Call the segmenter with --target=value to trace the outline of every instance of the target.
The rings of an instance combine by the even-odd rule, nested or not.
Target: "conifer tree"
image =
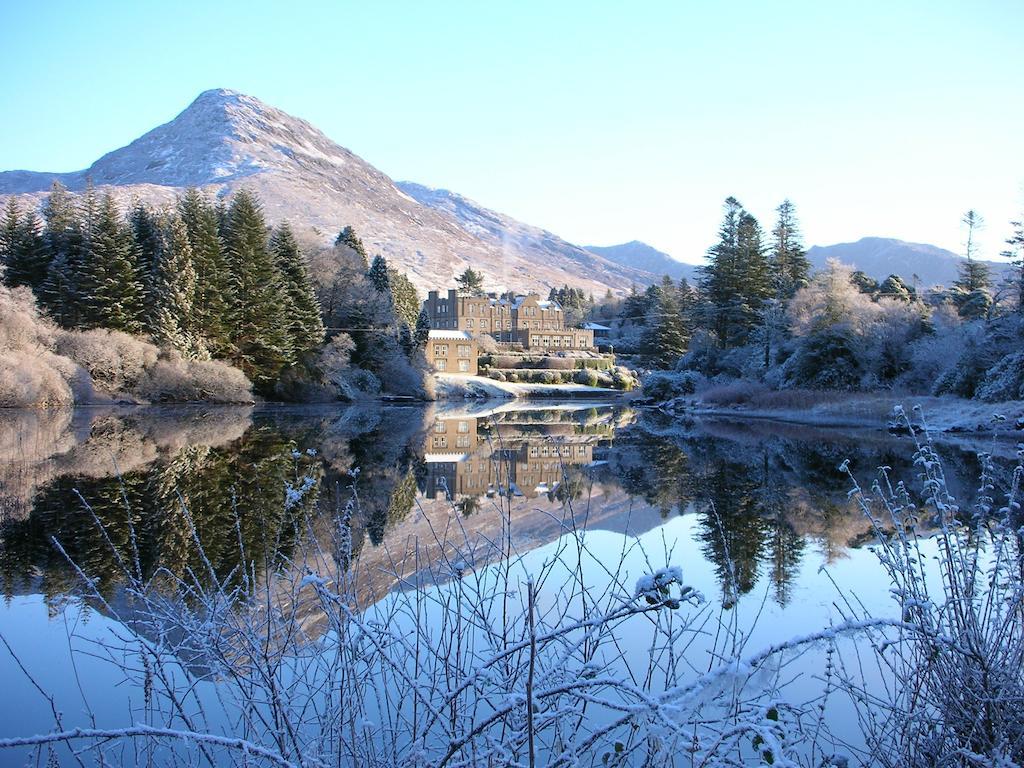
[[[265,221],[259,201],[244,188],[235,194],[225,215],[224,236],[232,301],[229,311],[228,341],[230,345],[228,356],[262,390],[267,391],[273,384],[281,370],[294,360],[285,312],[287,303],[282,306],[283,280],[268,246]]]
[[[483,294],[484,278],[482,274],[469,267],[460,275],[456,279],[459,288],[470,295],[477,296]]]
[[[76,205],[65,187],[58,182],[54,182],[43,210],[45,224],[43,239],[46,253],[47,273],[41,284],[39,294],[42,303],[58,323],[66,327],[73,327],[81,317],[82,299],[79,282],[82,270],[83,227]]]
[[[677,287],[667,275],[658,286],[652,286],[653,313],[643,335],[641,346],[644,353],[652,362],[662,368],[671,368],[685,351],[688,340],[685,324],[680,312]]]
[[[793,203],[787,199],[778,206],[776,224],[772,231],[770,262],[776,298],[787,302],[801,288],[807,285],[810,268],[810,263],[806,256],[801,240],[799,228]]]
[[[422,305],[415,287],[406,275],[390,268],[388,281],[391,294],[391,301],[397,320],[401,326],[408,328],[410,332],[416,324]]]
[[[320,309],[300,248],[292,230],[287,223],[282,223],[275,231],[271,240],[270,246],[274,254],[277,266],[283,277],[290,313],[288,325],[292,346],[296,354],[300,355],[318,347],[323,340],[325,332]]]
[[[4,279],[7,284],[13,286],[22,284],[12,280],[10,273],[10,266],[15,254],[19,235],[20,221],[20,213],[16,199],[12,196],[8,200],[4,210],[3,217],[0,221],[0,266],[4,271]]]
[[[429,333],[431,329],[429,318],[425,310],[421,309],[418,315],[413,338],[415,345],[421,348],[426,346],[429,338]]]
[[[86,232],[84,242],[83,272],[84,324],[90,327],[104,327],[131,333],[140,333],[144,324],[145,298],[130,231],[122,222],[113,197],[107,193],[92,214],[92,206],[87,195],[85,211]]]
[[[1013,232],[1006,242],[1009,247],[1001,255],[1008,259],[1013,267],[1008,279],[1008,284],[1016,298],[1017,302],[1016,312],[1024,317],[1024,217],[1020,220],[1012,222]]]
[[[10,286],[22,285],[30,287],[34,292],[38,291],[46,277],[49,261],[42,233],[41,221],[34,210],[30,210],[19,219],[14,242],[14,247],[7,265],[6,278]]]
[[[984,222],[981,216],[973,209],[967,211],[961,220],[967,231],[965,245],[965,261],[960,263],[958,279],[954,283],[953,299],[961,316],[967,319],[977,319],[984,316],[987,312],[992,300],[990,295],[991,279],[988,267],[977,260],[977,233],[983,226]]]
[[[197,359],[207,358],[209,354],[196,327],[195,303],[197,275],[194,267],[192,251],[187,229],[181,217],[175,214],[168,214],[157,221],[155,252],[151,269],[151,300],[153,305],[151,327],[151,333],[158,344],[176,349],[186,357]]]
[[[378,292],[384,294],[390,294],[390,282],[389,267],[385,258],[378,254],[374,259],[367,273],[367,278]]]
[[[735,198],[730,197],[725,202],[725,212],[719,232],[719,242],[708,251],[708,265],[701,268],[701,290],[706,302],[706,324],[715,332],[722,346],[733,346],[745,343],[751,332],[758,324],[763,303],[772,295],[773,287],[761,229],[755,218],[745,211]]]
[[[196,290],[194,300],[195,326],[205,345],[215,356],[225,353],[229,344],[228,334],[229,322],[230,285],[227,263],[219,233],[220,223],[218,211],[196,188],[189,188],[178,202],[178,212],[185,226],[189,240],[193,264],[196,274]]]
[[[346,226],[339,234],[335,241],[335,246],[343,245],[349,248],[356,252],[362,259],[364,272],[369,269],[369,259],[364,245],[351,226]]]

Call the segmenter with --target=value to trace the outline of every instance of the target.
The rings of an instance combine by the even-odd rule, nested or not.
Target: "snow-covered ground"
[[[442,399],[473,397],[500,398],[554,397],[589,397],[616,397],[621,395],[622,391],[576,384],[554,384],[501,382],[486,377],[439,373],[435,374],[437,381],[437,398]]]
[[[887,393],[836,393],[834,398],[805,405],[760,407],[747,404],[721,405],[701,402],[699,395],[677,398],[658,405],[661,410],[680,415],[724,415],[746,418],[763,418],[819,426],[838,426],[888,428],[894,421],[894,410],[898,405],[903,407],[915,425],[923,420],[931,430],[954,433],[992,433],[995,428],[999,433],[1024,438],[1024,401],[990,403],[953,397],[912,396]]]

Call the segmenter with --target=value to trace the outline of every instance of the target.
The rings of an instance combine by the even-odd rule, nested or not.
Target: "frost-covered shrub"
[[[644,395],[651,398],[662,401],[693,394],[706,383],[704,377],[694,371],[673,372],[663,371],[655,371],[644,377],[642,384]]]
[[[637,381],[632,372],[622,366],[616,366],[611,372],[612,386],[617,389],[624,391],[631,391],[637,385]]]
[[[701,329],[694,333],[690,341],[687,352],[680,360],[676,367],[677,370],[690,370],[697,371],[707,376],[712,376],[719,373],[718,361],[721,353],[716,336],[712,332]]]
[[[174,351],[162,357],[144,372],[132,392],[151,402],[186,402],[199,401],[225,403],[244,403],[253,401],[252,384],[241,370],[222,361],[212,360],[186,360]]]
[[[160,352],[156,346],[121,332],[102,329],[94,329],[85,332],[72,331],[62,332],[56,337],[55,351],[59,354],[70,358],[87,370],[98,388],[111,395],[132,390],[142,377],[146,369],[156,364]]]
[[[1007,400],[1024,399],[1024,350],[1006,355],[988,370],[975,392],[976,397],[985,401],[994,402]]]
[[[548,384],[555,384],[560,382],[560,376],[556,372],[548,371],[543,371],[540,375],[540,379],[541,383]]]
[[[488,377],[494,380],[499,381],[506,381],[506,376],[501,370],[493,369],[488,372]]]
[[[6,350],[0,353],[0,407],[39,407],[73,405],[74,396],[66,376],[62,374],[63,364],[71,362],[46,351],[32,353],[21,350]]]
[[[784,367],[786,381],[791,385],[820,389],[854,389],[859,386],[864,372],[858,353],[856,340],[846,328],[835,326],[804,338]]]
[[[499,349],[498,345],[494,337],[486,333],[481,333],[474,336],[477,342],[478,350],[480,354],[495,354]]]
[[[549,356],[544,358],[540,361],[544,368],[552,370],[573,370],[576,366],[576,361],[570,357]]]
[[[596,387],[598,384],[598,375],[596,371],[588,368],[584,368],[576,371],[574,378],[575,382],[585,386]]]

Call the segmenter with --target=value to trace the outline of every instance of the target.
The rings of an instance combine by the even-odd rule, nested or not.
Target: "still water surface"
[[[125,685],[111,664],[85,654],[72,663],[72,647],[123,630],[96,605],[76,598],[78,581],[68,557],[94,578],[109,600],[118,600],[117,556],[136,547],[141,572],[200,570],[189,531],[175,510],[186,503],[217,574],[236,573],[240,561],[285,562],[300,556],[334,512],[359,496],[352,520],[352,552],[363,566],[357,589],[366,606],[425,578],[438,580],[437,562],[451,555],[450,541],[487,542],[500,538],[507,513],[512,550],[538,563],[564,533],[567,507],[611,558],[630,541],[663,553],[683,569],[686,580],[729,611],[746,611],[754,647],[821,628],[837,615],[837,584],[883,614],[892,613],[887,583],[870,550],[870,527],[848,497],[848,483],[836,469],[845,458],[865,485],[882,465],[913,485],[910,441],[875,431],[843,432],[738,420],[677,420],[615,404],[460,404],[456,406],[317,408],[191,408],[9,412],[0,414],[0,583],[6,600],[0,608],[0,632],[39,685],[55,694],[66,725],[86,722],[84,699],[99,723],[124,723],[139,692]],[[52,728],[51,710],[5,648],[0,647],[0,737],[42,732]],[[952,492],[966,505],[972,500],[979,470],[976,452],[992,445],[952,443],[940,446]],[[458,567],[481,567],[487,563],[461,562]]]

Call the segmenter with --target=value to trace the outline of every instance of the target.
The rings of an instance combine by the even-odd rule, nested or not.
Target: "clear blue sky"
[[[782,197],[794,199],[809,243],[832,243],[877,234],[959,248],[959,214],[973,206],[986,217],[985,256],[999,252],[1011,218],[1024,212],[1024,0],[801,2],[390,2],[28,2],[0,0],[0,169],[75,170],[171,118],[207,87],[239,89],[307,120],[393,177],[449,188],[581,244],[644,240],[694,262],[714,239],[723,197],[734,195],[767,224]]]

